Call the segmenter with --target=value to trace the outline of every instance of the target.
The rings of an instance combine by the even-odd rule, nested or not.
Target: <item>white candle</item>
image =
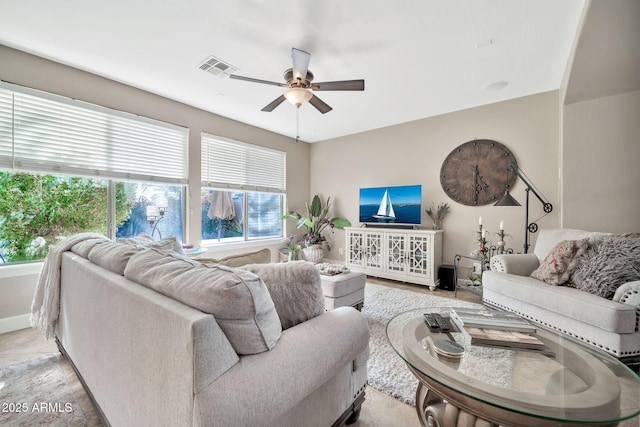
[[[499,227],[501,231],[504,230],[504,224],[503,220],[501,220],[500,225]]]
[[[481,227],[482,223],[482,218],[480,215],[479,220],[479,224]]]
[[[486,233],[486,229],[483,229],[482,232],[482,237],[484,240]]]

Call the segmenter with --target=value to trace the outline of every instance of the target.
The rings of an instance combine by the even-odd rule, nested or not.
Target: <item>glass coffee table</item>
[[[448,334],[431,332],[423,317],[424,312],[437,312],[448,318],[451,308],[427,308],[407,311],[396,316],[387,325],[387,337],[391,345],[419,381],[416,393],[416,409],[422,426],[458,427],[499,426],[542,426],[615,425],[640,414],[640,378],[629,368],[613,357],[564,337],[559,333],[538,327],[536,336],[548,347],[544,352],[510,348],[498,348],[473,345],[465,334],[453,330]],[[436,352],[436,341],[440,351],[443,344],[441,340],[458,343],[465,348],[462,357],[453,357],[454,352]]]

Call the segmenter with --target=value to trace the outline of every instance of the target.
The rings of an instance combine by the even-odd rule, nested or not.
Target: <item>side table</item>
[[[486,268],[485,258],[481,257],[477,257],[464,255],[460,254],[456,254],[454,258],[454,297],[457,298],[457,293],[459,288],[470,291],[482,296],[482,276],[483,272]],[[472,282],[471,283],[459,281],[458,278],[458,271],[459,263],[462,258],[472,260],[481,264],[480,280],[480,284],[477,285]]]

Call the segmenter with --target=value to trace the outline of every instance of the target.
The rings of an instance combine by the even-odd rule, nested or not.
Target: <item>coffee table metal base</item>
[[[575,427],[576,423],[561,423],[557,421],[533,417],[504,410],[475,400],[430,380],[412,367],[407,365],[410,370],[419,381],[416,393],[416,411],[422,427],[497,427],[501,426],[520,427]],[[611,424],[598,424],[598,426],[617,426],[618,422]]]

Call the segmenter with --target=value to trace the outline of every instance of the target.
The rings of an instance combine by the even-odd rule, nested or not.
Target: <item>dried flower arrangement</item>
[[[450,207],[448,203],[440,203],[436,209],[432,203],[425,211],[431,219],[433,224],[433,229],[441,229],[441,223],[445,216],[449,211]]]

